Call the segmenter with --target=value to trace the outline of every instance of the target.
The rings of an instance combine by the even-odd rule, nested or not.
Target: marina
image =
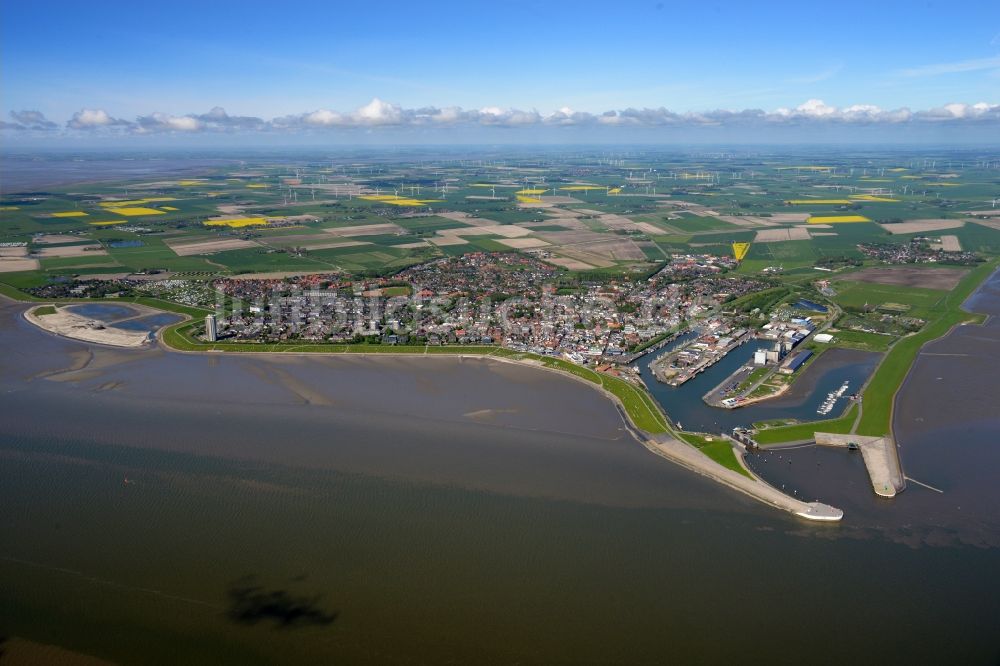
[[[849,386],[849,382],[845,381],[838,389],[827,394],[826,398],[816,411],[816,413],[825,416],[830,414],[834,409],[837,402],[847,391]]]

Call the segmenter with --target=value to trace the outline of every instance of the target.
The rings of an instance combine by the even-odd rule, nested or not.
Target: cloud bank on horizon
[[[728,110],[721,109],[701,112],[676,112],[663,108],[630,108],[594,113],[563,108],[550,113],[512,108],[490,107],[466,110],[458,106],[407,108],[375,98],[370,102],[352,111],[322,109],[269,119],[250,116],[232,116],[218,106],[203,114],[172,115],[157,111],[131,119],[115,117],[103,108],[81,109],[63,124],[52,121],[36,110],[10,111],[10,121],[0,121],[0,130],[38,135],[69,133],[112,136],[161,134],[224,133],[291,133],[418,127],[449,128],[471,127],[516,128],[543,127],[609,127],[653,128],[674,127],[831,126],[975,125],[979,126],[1000,125],[1000,104],[955,102],[934,108],[915,110],[905,107],[887,110],[867,103],[835,108],[815,98],[793,108]]]

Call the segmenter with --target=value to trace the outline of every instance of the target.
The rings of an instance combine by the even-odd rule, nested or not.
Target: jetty
[[[807,520],[823,522],[836,522],[842,520],[844,514],[841,509],[817,501],[809,502],[799,500],[784,493],[770,485],[750,471],[749,477],[720,465],[695,448],[667,434],[668,435],[649,435],[637,437],[650,451],[686,468],[714,480],[764,503],[789,512]],[[742,459],[742,448],[734,444],[738,457]]]
[[[880,437],[816,432],[814,436],[817,445],[837,447],[860,450],[875,493],[882,497],[892,498],[905,489],[906,484],[895,443],[891,436]]]

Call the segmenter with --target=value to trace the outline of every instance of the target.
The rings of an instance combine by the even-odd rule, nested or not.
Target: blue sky
[[[733,135],[733,128],[763,127],[769,135],[777,125],[916,126],[967,125],[971,136],[990,139],[1000,126],[1000,2],[729,3],[655,2],[394,2],[344,4],[336,2],[68,2],[36,3],[3,1],[0,19],[0,83],[5,135],[126,135],[223,133],[229,135],[319,133],[348,137],[375,129],[389,136],[491,137],[502,128],[519,127],[527,137],[554,134],[571,126],[607,135],[675,134],[682,128],[726,127],[720,136]],[[620,115],[626,109],[668,112]],[[748,109],[764,111],[750,119],[738,113]]]

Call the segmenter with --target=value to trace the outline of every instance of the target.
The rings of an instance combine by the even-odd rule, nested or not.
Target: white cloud
[[[24,110],[20,111],[10,111],[9,116],[13,122],[0,121],[0,129],[27,130],[41,130],[45,131],[55,129],[57,124],[48,120],[43,113],[36,110]]]
[[[154,113],[149,116],[140,119],[140,124],[148,129],[159,129],[188,132],[197,131],[203,128],[203,122],[192,116],[176,116],[160,113]]]
[[[131,125],[128,121],[114,118],[102,109],[83,109],[73,114],[75,115],[68,121],[67,126],[72,129],[88,129]]]
[[[227,113],[224,108],[216,106],[208,112],[200,115],[190,114],[178,116],[157,112],[137,118],[137,127],[135,131],[139,133],[168,132],[181,132],[185,133],[209,131],[220,132],[241,130],[248,131],[259,131],[269,129],[272,125],[260,118],[248,116],[232,116]]]
[[[344,116],[329,110],[318,110],[303,116],[303,121],[309,125],[324,126],[332,126],[344,124]]]
[[[784,118],[798,117],[815,118],[819,118],[830,117],[837,113],[837,109],[824,103],[821,99],[810,99],[805,102],[794,109],[780,108],[775,111],[773,115]]]
[[[990,104],[982,102],[971,105],[960,103],[947,104],[941,107],[920,112],[914,115],[921,120],[937,122],[957,121],[961,122],[990,121],[1000,121],[1000,104]]]
[[[372,129],[390,127],[499,127],[503,128],[597,126],[620,127],[679,127],[813,125],[831,124],[854,125],[921,123],[1000,123],[1000,104],[981,102],[973,104],[956,102],[925,110],[885,109],[869,103],[838,107],[817,99],[810,99],[792,108],[779,108],[770,112],[759,109],[729,110],[723,109],[679,113],[663,108],[630,108],[594,113],[563,107],[550,113],[492,106],[466,110],[455,106],[410,109],[375,98],[370,102],[348,113],[324,109],[267,120],[250,116],[231,116],[220,106],[202,114],[173,115],[157,112],[136,118],[134,122],[117,118],[102,109],[81,109],[65,125],[71,131],[153,133],[315,131]],[[56,125],[36,111],[11,112],[12,122],[0,122],[0,129],[11,130],[56,129]]]
[[[223,107],[215,106],[207,113],[195,117],[198,121],[202,123],[202,127],[213,130],[258,129],[264,129],[266,126],[266,122],[260,118],[256,117],[242,116],[230,116]]]
[[[389,104],[375,97],[370,103],[357,109],[353,116],[357,124],[366,125],[392,125],[399,124],[403,117],[402,109],[397,105]]]

